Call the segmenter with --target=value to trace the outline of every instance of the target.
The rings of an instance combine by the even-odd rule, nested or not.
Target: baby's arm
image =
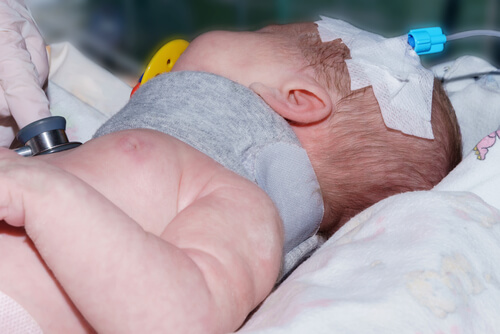
[[[160,237],[147,233],[135,222],[94,189],[71,174],[31,158],[22,158],[2,148],[0,152],[0,218],[15,226],[23,225],[43,258],[79,310],[99,333],[202,332],[226,332],[237,328],[251,309],[257,305],[270,290],[278,273],[281,256],[282,241],[279,218],[269,199],[257,188],[236,176],[226,185],[220,184],[216,187],[207,186],[194,202],[178,214]]]

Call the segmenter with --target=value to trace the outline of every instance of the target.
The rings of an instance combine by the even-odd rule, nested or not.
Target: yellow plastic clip
[[[171,41],[167,43],[157,51],[148,64],[141,78],[137,84],[132,91],[131,97],[139,87],[141,85],[153,78],[162,73],[168,72],[171,70],[175,63],[188,46],[189,42],[181,39],[177,39]]]

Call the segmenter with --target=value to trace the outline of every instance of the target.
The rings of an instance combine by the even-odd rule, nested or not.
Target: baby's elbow
[[[197,266],[204,280],[204,287],[201,293],[204,305],[199,305],[207,311],[203,316],[198,317],[197,327],[203,328],[203,333],[223,333],[235,331],[242,323],[248,314],[253,308],[253,303],[256,293],[252,279],[251,271],[247,271],[244,265],[232,263],[232,264],[225,263],[215,256],[202,250],[196,249],[184,249],[185,254],[190,257]]]

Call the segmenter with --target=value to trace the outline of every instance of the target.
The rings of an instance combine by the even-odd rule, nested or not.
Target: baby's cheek
[[[186,50],[181,55],[173,67],[171,72],[180,71],[201,71],[215,74],[222,75],[221,71],[228,65],[225,56],[229,53],[227,44],[226,46],[219,36],[220,32],[215,31],[203,34],[192,41]]]

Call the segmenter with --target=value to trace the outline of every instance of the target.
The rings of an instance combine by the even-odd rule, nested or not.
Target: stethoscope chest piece
[[[15,150],[19,154],[23,156],[33,156],[54,153],[74,148],[82,144],[79,142],[69,142],[65,131],[66,125],[66,120],[60,116],[51,116],[31,123],[20,130],[16,137],[24,146]]]

